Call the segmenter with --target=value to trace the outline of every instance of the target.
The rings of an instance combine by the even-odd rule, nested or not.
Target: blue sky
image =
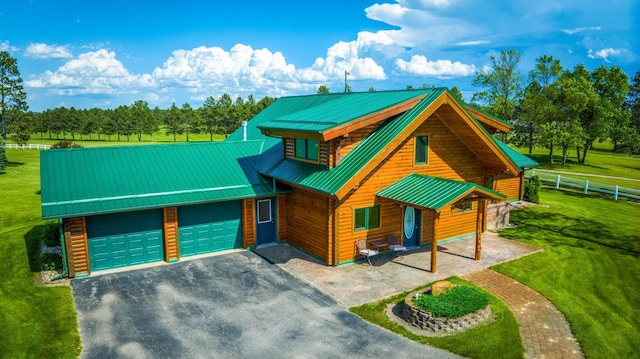
[[[350,72],[349,83],[354,91],[404,89],[408,84],[418,88],[424,84],[459,88],[468,100],[477,89],[470,84],[475,72],[489,69],[490,56],[513,48],[523,53],[520,69],[525,75],[533,66],[535,59],[543,55],[553,55],[567,69],[583,62],[590,70],[600,65],[620,66],[631,78],[640,68],[640,6],[637,1],[551,0],[525,1],[435,0],[325,0],[321,2],[293,1],[154,1],[104,1],[13,0],[11,6],[0,7],[0,50],[8,50],[17,60],[32,111],[61,106],[113,108],[144,99],[152,107],[168,108],[173,102],[179,106],[187,102],[197,108],[209,96],[218,97],[224,93],[245,98],[251,93],[257,98],[315,93],[319,85],[327,85],[332,92],[344,91],[344,71]]]

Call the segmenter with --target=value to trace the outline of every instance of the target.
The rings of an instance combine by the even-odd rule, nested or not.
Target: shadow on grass
[[[18,167],[23,165],[26,163],[20,162],[11,162],[11,161],[7,163],[7,167]]]
[[[640,252],[640,244],[636,235],[621,234],[616,228],[611,227],[600,221],[596,221],[582,217],[574,217],[560,213],[546,213],[542,214],[536,211],[525,209],[512,213],[512,222],[518,225],[518,229],[507,229],[502,232],[506,237],[525,240],[539,240],[547,242],[552,246],[568,246],[590,250],[596,250],[597,245],[620,251],[621,254],[639,256]]]
[[[33,227],[31,230],[24,235],[26,249],[27,251],[30,269],[31,272],[40,272],[39,247],[39,242],[43,236],[45,229],[46,231],[47,224]]]

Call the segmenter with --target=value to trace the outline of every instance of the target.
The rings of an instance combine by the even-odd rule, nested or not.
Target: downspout
[[[51,281],[55,281],[61,279],[67,275],[68,273],[68,268],[66,254],[66,248],[64,238],[64,230],[63,226],[62,219],[58,218],[60,233],[60,239],[62,255],[63,267],[63,272],[57,276],[51,279]]]

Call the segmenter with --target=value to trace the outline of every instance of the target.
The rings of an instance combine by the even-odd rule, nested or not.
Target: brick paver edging
[[[575,339],[564,316],[552,303],[539,293],[513,279],[488,269],[483,269],[462,276],[466,279],[486,289],[502,300],[509,308],[515,316],[520,325],[520,333],[525,350],[525,357],[550,359],[557,358],[584,358],[579,344]]]

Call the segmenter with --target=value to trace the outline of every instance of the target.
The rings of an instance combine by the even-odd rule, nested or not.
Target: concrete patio
[[[331,297],[343,306],[348,307],[374,301],[439,280],[455,275],[460,276],[500,263],[509,261],[543,250],[534,246],[503,238],[493,233],[484,233],[482,243],[482,257],[480,261],[474,260],[475,248],[475,236],[438,244],[436,273],[430,272],[431,248],[427,247],[413,249],[395,257],[388,255],[373,259],[371,266],[365,261],[335,267],[327,266],[311,256],[287,244],[258,248],[255,252]]]

